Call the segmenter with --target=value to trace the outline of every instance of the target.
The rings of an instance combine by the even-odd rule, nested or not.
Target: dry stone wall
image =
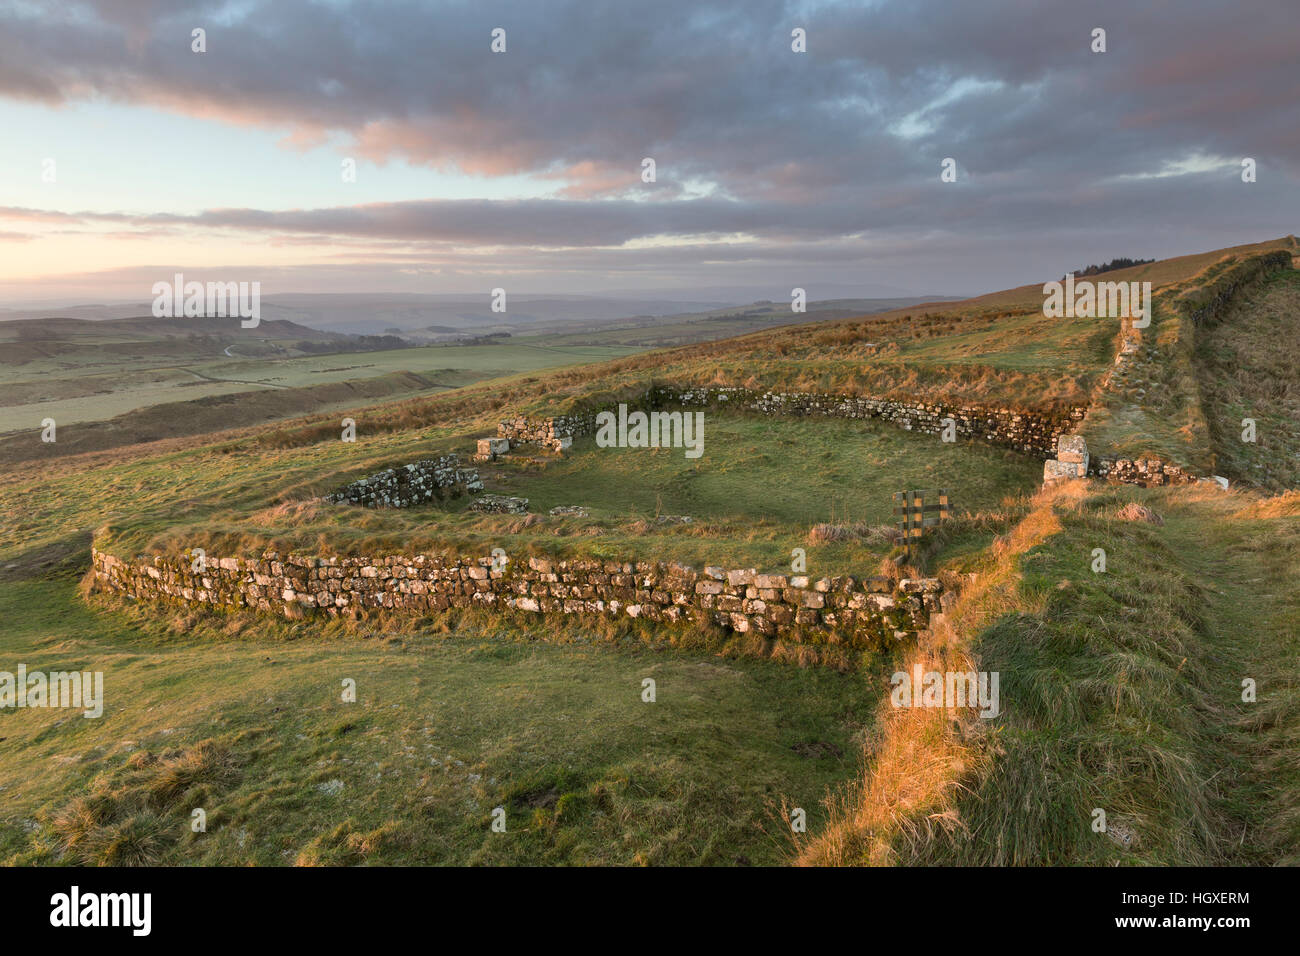
[[[1175,464],[1154,458],[1140,459],[1129,459],[1113,457],[1091,457],[1083,435],[1062,435],[1058,442],[1056,458],[1044,462],[1044,484],[1052,484],[1059,481],[1088,477],[1149,487],[1202,482],[1223,482],[1223,479],[1199,477]]]
[[[1203,287],[1188,292],[1176,304],[1194,325],[1202,325],[1217,321],[1237,294],[1277,271],[1292,269],[1292,254],[1290,250],[1275,250],[1247,257],[1225,269]]]
[[[670,623],[709,623],[737,632],[866,649],[904,639],[927,627],[931,613],[940,611],[943,586],[938,579],[910,579],[895,583],[884,577],[861,579],[845,576],[817,579],[706,566],[702,572],[674,563],[528,558],[495,566],[492,558],[449,558],[433,555],[323,558],[267,552],[256,558],[207,558],[205,571],[194,571],[188,558],[163,556],[126,562],[97,549],[92,549],[93,572],[100,585],[144,600],[168,599],[216,607],[245,608],[297,617],[310,613],[355,616],[369,608],[425,612],[476,606],[499,607],[541,614],[626,616]]]
[[[383,471],[352,483],[326,497],[327,501],[338,503],[346,502],[371,507],[404,507],[432,500],[482,492],[484,486],[476,469],[461,468],[458,456],[450,455],[434,459],[426,459]]]
[[[731,408],[762,415],[788,417],[820,415],[830,417],[858,419],[878,418],[905,430],[939,435],[947,418],[954,420],[956,436],[1012,448],[1045,458],[1053,455],[1057,438],[1077,426],[1086,411],[1082,406],[1057,416],[1004,408],[936,403],[911,402],[807,392],[769,392],[730,386],[692,386],[658,385],[647,390],[641,406],[629,401],[629,408],[645,410],[679,407]],[[551,418],[516,417],[498,423],[498,435],[515,442],[562,448],[563,439],[595,432],[598,410]]]
[[[957,436],[1015,449],[1046,458],[1054,453],[1057,438],[1072,429],[1084,416],[1085,410],[1082,406],[1057,416],[1004,408],[942,403],[908,402],[871,398],[804,392],[772,392],[725,386],[696,387],[658,386],[651,390],[649,400],[656,406],[669,405],[730,407],[765,415],[794,416],[818,415],[841,418],[879,418],[902,429],[930,434],[940,434],[945,419],[953,419]]]
[[[1190,290],[1172,301],[1172,306],[1194,327],[1218,323],[1236,296],[1276,272],[1293,268],[1290,250],[1276,250],[1247,257],[1231,264],[1202,286]],[[1082,463],[1088,476],[1116,482],[1134,484],[1146,487],[1215,482],[1226,489],[1227,479],[1217,476],[1200,476],[1177,464],[1156,457],[1136,458],[1096,455],[1089,466],[1086,448]],[[1103,380],[1093,401],[1100,401],[1107,392],[1123,385],[1129,378],[1142,375],[1145,369],[1154,376],[1153,366],[1159,356],[1157,350],[1143,350],[1143,332],[1126,321],[1115,365]],[[1047,461],[1044,477],[1047,482],[1075,476],[1077,458],[1059,454],[1056,461]],[[1135,394],[1139,404],[1145,396],[1146,391],[1140,388]]]
[[[1102,479],[1150,487],[1213,481],[1216,479],[1200,477],[1175,464],[1154,458],[1142,459],[1131,459],[1107,457],[1094,458],[1094,465],[1088,474]]]
[[[531,418],[520,416],[498,422],[498,437],[510,440],[510,444],[532,444],[559,450],[567,448],[571,439],[577,436],[595,432],[596,412],[582,414],[566,415],[544,418]]]
[[[494,514],[514,514],[519,515],[528,514],[528,498],[490,494],[482,494],[470,505],[469,510],[481,513]]]

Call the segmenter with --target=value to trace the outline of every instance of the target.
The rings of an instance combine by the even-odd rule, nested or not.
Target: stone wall
[[[1214,481],[1216,479],[1200,477],[1175,464],[1158,459],[1131,459],[1108,457],[1098,457],[1089,471],[1090,476],[1112,481],[1141,485],[1146,487]]]
[[[565,439],[594,432],[596,412],[582,414],[564,415],[546,418],[529,418],[525,416],[517,416],[498,423],[498,436],[509,440],[511,444],[532,444],[559,450],[567,448],[569,443]]]
[[[1205,284],[1186,293],[1175,302],[1179,309],[1193,324],[1200,325],[1217,321],[1237,294],[1275,272],[1292,269],[1292,254],[1290,250],[1276,250],[1249,256],[1231,265]]]
[[[1292,268],[1292,253],[1288,250],[1278,250],[1244,257],[1224,268],[1213,278],[1173,299],[1172,306],[1193,328],[1219,322],[1236,296],[1274,273]],[[1146,487],[1213,482],[1227,488],[1227,479],[1217,476],[1199,476],[1182,466],[1154,457],[1132,459],[1113,456],[1095,456],[1090,467],[1085,468],[1088,476]],[[1133,328],[1129,320],[1125,320],[1124,331],[1113,369],[1104,377],[1094,397],[1094,402],[1103,401],[1107,392],[1123,385],[1132,376],[1150,374],[1157,360],[1157,351],[1143,351],[1143,330]],[[1059,463],[1048,461],[1044,481],[1073,476],[1072,469],[1063,456],[1058,455]],[[1146,393],[1140,388],[1135,394],[1139,405]]]
[[[345,502],[372,507],[405,507],[419,503],[481,492],[484,487],[478,472],[473,469],[461,468],[458,456],[449,455],[438,458],[420,460],[413,463],[386,470],[352,483],[326,497],[327,501],[338,503]]]
[[[1044,465],[1044,485],[1060,481],[1088,477],[1149,487],[1202,482],[1216,482],[1226,488],[1226,479],[1200,477],[1177,465],[1157,458],[1129,459],[1110,456],[1091,457],[1083,435],[1064,435],[1059,439],[1056,458],[1047,460]]]
[[[905,430],[939,435],[944,419],[952,418],[957,438],[967,438],[1023,451],[1044,458],[1053,455],[1057,438],[1077,426],[1086,411],[1081,407],[1056,416],[1004,408],[938,403],[909,402],[808,392],[769,392],[730,386],[693,386],[659,385],[649,388],[640,405],[634,400],[628,402],[630,411],[685,407],[733,408],[755,414],[786,417],[817,416],[863,419],[878,418]],[[498,423],[498,436],[519,442],[558,448],[567,447],[563,439],[595,432],[597,410],[550,418],[515,417]]]
[[[527,498],[489,494],[482,494],[476,498],[469,508],[470,511],[488,514],[508,514],[523,515],[528,513],[528,506],[529,502]]]
[[[912,402],[805,392],[771,392],[724,386],[695,387],[656,386],[647,398],[656,407],[668,405],[730,407],[765,415],[794,416],[818,415],[841,418],[879,418],[901,429],[939,435],[947,418],[954,420],[956,436],[1015,449],[1045,458],[1054,454],[1057,438],[1072,429],[1083,418],[1085,409],[1080,407],[1058,416],[1004,408],[933,402]]]
[[[1055,458],[1047,460],[1044,464],[1044,483],[1049,484],[1063,480],[1086,477],[1089,472],[1090,458],[1085,439],[1080,434],[1061,435],[1058,440]]]
[[[491,557],[450,559],[434,555],[321,558],[268,552],[257,558],[207,558],[205,571],[193,572],[189,558],[175,556],[125,561],[92,548],[93,573],[102,586],[142,599],[169,599],[217,607],[246,608],[298,617],[310,613],[354,616],[367,608],[430,612],[455,607],[488,606],[544,614],[624,615],[669,623],[711,623],[736,632],[866,649],[909,637],[927,626],[931,612],[939,612],[943,588],[939,579],[905,579],[896,585],[887,578],[859,579],[847,576],[820,579],[708,567],[701,572],[678,564],[525,557],[496,568]]]

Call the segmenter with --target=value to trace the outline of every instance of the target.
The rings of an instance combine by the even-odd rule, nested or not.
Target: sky
[[[579,294],[737,287],[776,300],[797,287],[868,295],[975,294],[1039,281],[1115,257],[1161,258],[1300,233],[1300,20],[1294,0],[1094,0],[1084,3],[781,0],[612,2],[422,2],[115,0],[93,3],[0,2],[0,304],[145,299],[160,279],[259,281],[264,292]],[[1241,181],[1244,158],[1255,161],[1255,182]],[[654,182],[643,181],[644,159],[655,160]],[[505,52],[491,49],[496,29],[504,30]],[[956,181],[940,178],[950,158]]]

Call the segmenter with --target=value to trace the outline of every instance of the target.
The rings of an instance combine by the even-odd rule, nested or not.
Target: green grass
[[[1294,343],[1300,330],[1300,270],[1276,273],[1231,305],[1228,314],[1198,337],[1195,357],[1217,472],[1237,483],[1243,482],[1275,492],[1300,486],[1300,370],[1292,347],[1279,347],[1280,343]],[[1254,419],[1257,433],[1255,442],[1243,442],[1243,419]]]
[[[958,334],[906,343],[900,348],[899,357],[903,362],[927,365],[984,365],[992,369],[1023,371],[1073,368],[1080,369],[1105,367],[1112,359],[1118,324],[1116,320],[1085,318],[1044,318],[1040,309],[1018,316],[1008,316],[985,328]]]
[[[783,861],[790,845],[776,809],[783,799],[805,808],[816,823],[826,791],[853,770],[881,680],[746,659],[722,659],[630,641],[618,645],[569,625],[560,644],[487,620],[394,622],[367,636],[334,625],[276,622],[237,616],[180,619],[167,626],[154,610],[80,599],[74,578],[65,574],[0,587],[0,656],[34,670],[80,668],[104,671],[106,706],[99,720],[57,710],[0,710],[0,858],[9,863],[156,862],[167,864],[633,864],[769,864]],[[491,833],[488,823],[494,806],[507,809],[507,833]],[[195,806],[207,812],[208,832],[192,834],[188,824]],[[358,703],[341,702],[342,679],[356,680]],[[656,681],[657,702],[641,701],[643,678]]]
[[[165,478],[149,463],[115,469],[116,488],[102,485],[90,495],[129,494],[135,507],[132,515],[116,508],[99,546],[122,553],[202,547],[210,554],[247,553],[265,545],[340,554],[406,553],[423,550],[486,554],[499,546],[515,557],[528,553],[683,561],[687,563],[786,569],[796,546],[807,550],[809,574],[873,574],[890,547],[881,535],[832,543],[809,543],[809,529],[817,523],[892,525],[894,491],[948,487],[956,514],[993,512],[1034,486],[1042,465],[1023,455],[975,444],[957,445],[874,422],[751,418],[707,413],[703,457],[688,460],[680,449],[597,448],[593,435],[580,439],[566,459],[509,458],[480,470],[490,491],[525,497],[542,522],[525,528],[517,517],[468,512],[469,498],[402,509],[365,509],[347,504],[266,510],[278,501],[306,498],[335,488],[356,477],[419,457],[409,433],[385,434],[355,445],[334,442],[267,453],[188,453],[178,457]],[[586,505],[589,518],[551,517],[546,512],[558,505]],[[60,484],[30,490],[42,499],[73,497]],[[465,447],[465,440],[442,440],[421,454]],[[690,524],[660,524],[656,517],[689,515]],[[994,531],[977,532],[986,545]]]
[[[984,669],[1001,673],[1001,714],[984,736],[993,758],[956,804],[963,826],[950,832],[926,827],[903,836],[900,852],[905,863],[985,865],[1210,865],[1294,862],[1300,830],[1300,776],[1294,760],[1300,687],[1294,676],[1300,597],[1292,585],[1300,568],[1300,510],[1294,500],[1262,504],[1204,489],[1141,490],[1097,489],[1078,509],[1057,507],[1063,530],[1019,557],[1021,584],[1014,605],[977,636],[974,649]],[[1091,828],[1095,808],[1105,809],[1109,824],[1129,827],[1138,838],[1128,850]],[[1116,519],[1119,508],[1136,499],[1167,518],[1163,527]],[[1259,701],[1242,702],[1242,679],[1258,681]],[[1093,548],[1106,550],[1106,573],[1092,572]]]

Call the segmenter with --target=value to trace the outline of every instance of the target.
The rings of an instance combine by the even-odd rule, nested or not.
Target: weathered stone
[[[528,514],[528,499],[524,498],[489,494],[482,494],[471,503],[468,510],[483,513]]]
[[[830,645],[875,640],[882,626],[909,634],[926,625],[929,614],[940,611],[941,586],[936,579],[902,581],[897,590],[884,578],[867,579],[860,585],[850,576],[820,579],[810,588],[757,586],[789,584],[785,575],[758,575],[751,569],[711,569],[715,575],[699,576],[688,566],[650,562],[619,562],[531,557],[505,572],[491,570],[491,557],[459,558],[432,555],[353,557],[328,560],[292,554],[279,561],[212,560],[203,576],[190,571],[188,557],[159,555],[130,564],[96,550],[91,553],[96,581],[137,597],[178,599],[211,606],[250,607],[297,617],[306,612],[354,616],[369,608],[439,611],[452,607],[505,605],[526,613],[621,614],[666,622],[711,620],[726,628],[801,641],[806,637],[803,628],[814,627]],[[273,563],[280,567],[280,574],[268,574]]]

